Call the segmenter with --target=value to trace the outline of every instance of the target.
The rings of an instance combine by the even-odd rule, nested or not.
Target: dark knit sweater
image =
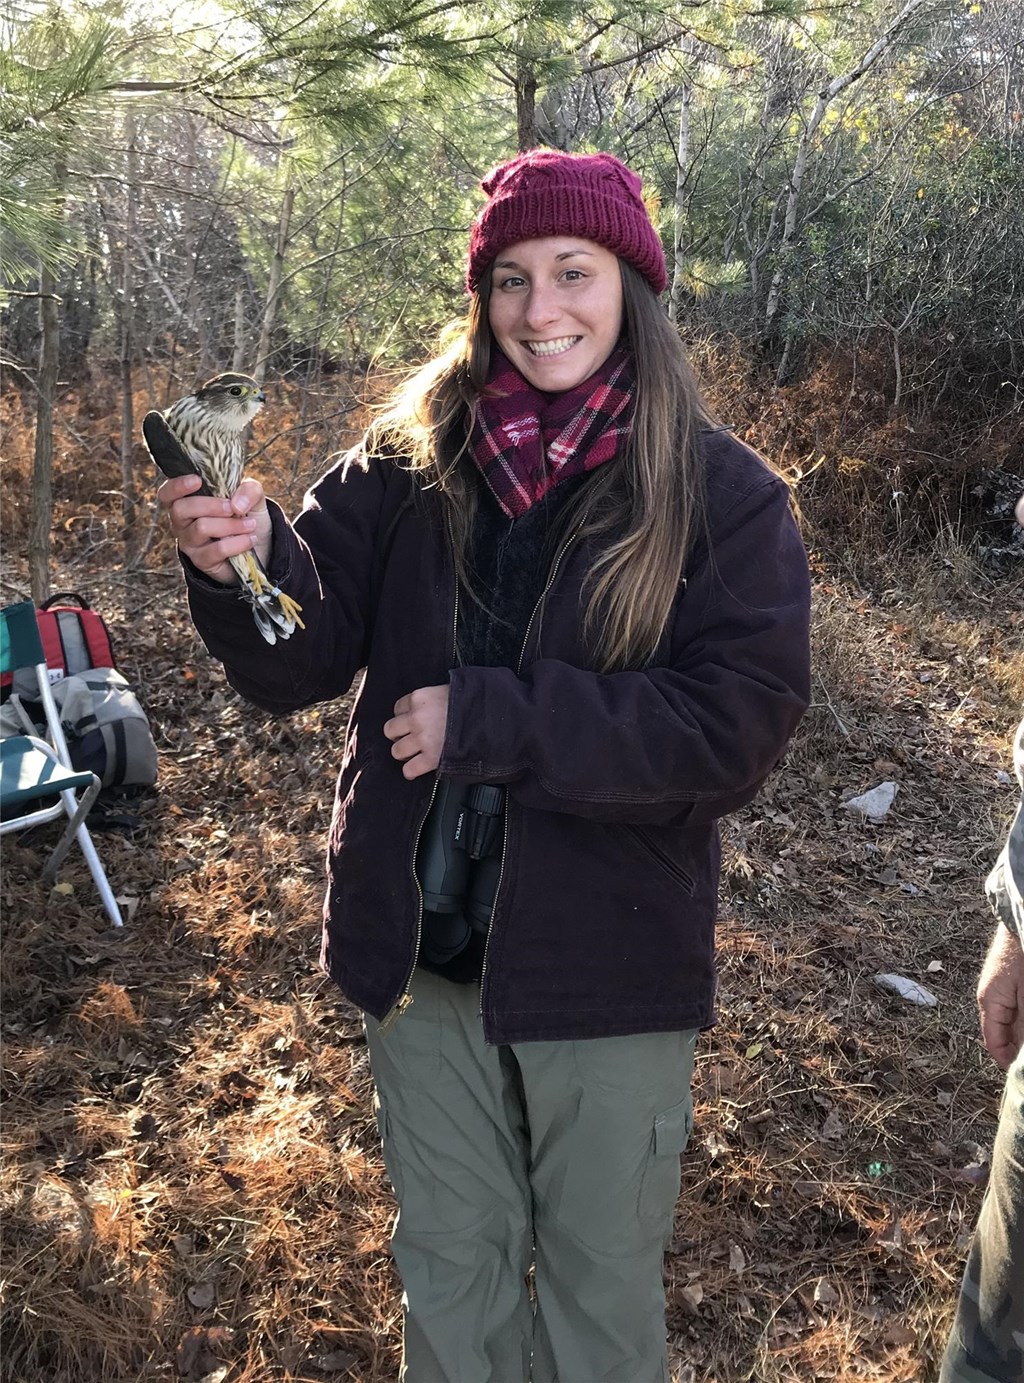
[[[508,518],[481,477],[478,482],[478,504],[471,537],[469,559],[470,573],[477,599],[463,591],[459,606],[457,657],[461,666],[518,668],[523,643],[534,610],[543,593],[559,534],[559,521],[571,497],[587,476],[569,477],[517,519]],[[474,929],[465,950],[449,961],[437,962],[420,953],[420,966],[462,984],[481,978],[485,937]],[[433,914],[424,912],[424,936],[429,950]]]
[[[510,519],[499,506],[488,486],[481,480],[478,485],[478,506],[472,533],[469,564],[475,589],[483,605],[464,593],[459,609],[458,660],[462,666],[507,667],[516,670],[530,618],[546,584],[564,509],[587,477],[573,477],[556,487],[518,519]]]

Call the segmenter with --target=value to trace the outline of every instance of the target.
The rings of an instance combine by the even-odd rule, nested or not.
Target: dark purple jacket
[[[782,482],[736,438],[721,431],[705,437],[707,542],[698,540],[654,666],[644,671],[596,674],[582,640],[580,590],[589,557],[585,544],[571,542],[556,561],[543,614],[532,619],[520,669],[452,666],[456,605],[453,564],[441,537],[431,491],[413,501],[411,475],[390,460],[333,469],[316,484],[292,529],[275,505],[272,575],[302,606],[306,629],[272,648],[265,644],[235,591],[189,576],[191,609],[198,629],[239,693],[258,705],[282,713],[345,694],[361,668],[367,669],[350,722],[330,833],[323,963],[349,999],[379,1019],[401,1007],[417,960],[421,901],[413,867],[418,834],[434,789],[433,774],[406,782],[382,729],[398,698],[420,687],[450,683],[448,722],[440,773],[456,780],[507,784],[507,843],[481,983],[485,1038],[493,1043],[584,1038],[692,1028],[712,1021],[714,926],[720,857],[716,818],[748,802],[779,758],[809,699],[809,584],[806,558]]]

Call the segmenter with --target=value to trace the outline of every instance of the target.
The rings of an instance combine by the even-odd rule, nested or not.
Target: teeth
[[[578,342],[581,338],[577,336],[572,336],[548,341],[530,341],[525,343],[532,354],[539,356],[550,356],[565,352]]]

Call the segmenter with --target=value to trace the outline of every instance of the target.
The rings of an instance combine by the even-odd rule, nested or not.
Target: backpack
[[[157,779],[157,753],[146,714],[124,677],[115,669],[111,637],[105,622],[78,593],[66,592],[54,595],[35,611],[53,693],[74,768],[96,773],[105,788],[152,786]],[[0,693],[0,735],[28,734],[46,734],[45,713],[39,699],[34,670],[26,668],[5,677]]]
[[[61,678],[51,686],[74,768],[97,774],[104,788],[152,786],[157,780],[157,753],[146,714],[122,674],[111,668],[97,668]],[[0,730],[4,734],[45,733],[45,717],[41,703],[31,699],[31,693],[21,671],[15,675],[13,693],[0,711]]]
[[[81,673],[94,668],[112,668],[116,667],[109,630],[100,615],[91,609],[87,601],[76,592],[65,592],[53,595],[37,609],[36,616],[51,683],[63,676]],[[6,672],[0,679],[0,690],[5,697],[12,685],[12,675]]]

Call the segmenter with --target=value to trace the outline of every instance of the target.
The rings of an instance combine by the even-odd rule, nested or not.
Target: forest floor
[[[6,836],[3,871],[3,1362],[5,1383],[286,1383],[388,1383],[396,1379],[401,1305],[387,1240],[393,1208],[383,1171],[359,1016],[317,969],[323,847],[348,707],[336,702],[276,722],[238,700],[190,627],[170,546],[158,537],[146,569],[124,574],[72,485],[59,500],[54,589],[82,589],[112,624],[118,661],[149,713],[160,753],[160,786],[133,806],[139,826],[95,833],[127,923],[111,930],[77,851],[60,872],[71,891],[47,891],[38,880],[50,835]],[[972,991],[993,923],[981,887],[1013,807],[1008,741],[1024,694],[1021,581],[987,577],[965,557],[905,554],[868,589],[841,560],[816,561],[815,698],[786,761],[754,804],[724,824],[718,1025],[701,1039],[695,1081],[696,1122],[666,1266],[672,1358],[678,1383],[928,1383],[935,1378],[994,1133],[1002,1077],[979,1046]],[[885,779],[900,786],[891,812],[873,825],[842,804]],[[939,1003],[920,1008],[876,985],[877,972],[896,972],[925,984]],[[12,556],[4,569],[3,600],[26,593],[24,564]]]

